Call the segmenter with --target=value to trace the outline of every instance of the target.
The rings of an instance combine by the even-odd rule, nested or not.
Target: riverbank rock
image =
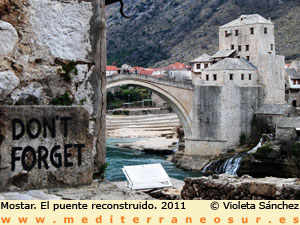
[[[241,176],[244,174],[248,174],[255,178],[264,177],[269,176],[287,178],[292,177],[300,177],[300,144],[297,142],[280,142],[270,141],[266,143],[254,153],[250,154],[243,158],[239,169],[237,175]]]
[[[216,175],[208,177],[192,178],[185,178],[185,183],[181,195],[184,200],[201,200],[199,199],[208,200],[275,200],[300,200],[300,180],[295,178],[286,179],[270,177],[256,179],[246,175],[240,178],[236,176],[221,174],[223,175]]]

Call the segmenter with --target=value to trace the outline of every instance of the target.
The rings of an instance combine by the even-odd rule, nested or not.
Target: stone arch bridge
[[[142,86],[154,92],[166,101],[174,110],[178,116],[182,124],[185,134],[185,152],[180,164],[184,167],[198,169],[202,167],[212,158],[229,148],[235,146],[239,143],[239,138],[242,133],[249,134],[251,130],[251,121],[255,112],[261,104],[262,94],[261,86],[250,87],[206,85],[202,83],[194,84],[190,81],[181,82],[177,82],[164,78],[158,78],[133,74],[120,74],[107,77],[107,84],[106,88],[109,89],[117,86],[130,84]]]
[[[142,86],[152,91],[158,95],[167,102],[168,105],[171,106],[178,116],[181,122],[185,132],[185,135],[191,136],[192,132],[192,103],[193,87],[192,83],[187,81],[179,83],[163,78],[157,78],[149,76],[138,75],[134,74],[119,74],[121,75],[107,76],[107,89],[118,86],[125,85],[129,84]]]

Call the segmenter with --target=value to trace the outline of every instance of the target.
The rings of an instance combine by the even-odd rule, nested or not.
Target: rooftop
[[[289,68],[292,68],[298,71],[300,70],[300,61],[294,61],[290,64]]]
[[[209,71],[226,70],[256,70],[256,67],[254,66],[248,61],[244,59],[234,58],[226,58],[213,65],[204,70],[205,71]]]
[[[210,55],[206,54],[204,54],[192,60],[191,63],[204,62],[212,62],[213,60],[213,59]]]
[[[285,117],[283,118],[278,118],[276,122],[276,126],[282,128],[300,128],[300,117]]]
[[[115,66],[106,66],[106,70],[109,71],[118,71],[118,68]]]
[[[251,15],[242,15],[237,19],[222,26],[219,28],[223,28],[232,27],[245,25],[258,24],[268,24],[272,25],[273,23],[272,24],[271,20],[266,19],[263,17],[257,14],[253,14]]]
[[[292,79],[300,79],[300,73],[299,73],[294,69],[292,69],[288,68],[290,69],[285,69],[286,72],[288,76]]]
[[[292,109],[292,106],[287,104],[266,104],[268,105],[264,105],[254,114],[259,114],[276,115],[281,115],[285,113],[290,109]]]
[[[175,63],[168,66],[167,67],[166,69],[173,70],[186,70],[187,69],[185,64],[178,62]]]
[[[236,51],[234,50],[220,50],[211,57],[213,58],[225,58],[230,56]]]

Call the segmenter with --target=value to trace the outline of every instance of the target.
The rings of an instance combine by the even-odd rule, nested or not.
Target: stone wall
[[[264,86],[264,104],[285,104],[285,67],[285,60],[284,56],[266,55],[262,55],[264,56],[259,56],[258,66],[258,70],[259,78],[258,80],[259,84]]]
[[[50,105],[54,103],[80,105],[89,111],[90,118],[89,132],[94,136],[94,155],[98,153],[95,159],[99,165],[105,162],[105,101],[106,96],[105,81],[106,48],[105,37],[105,19],[104,15],[105,1],[101,0],[90,1],[72,0],[63,1],[59,0],[17,0],[13,1],[3,0],[0,5],[0,105]]]
[[[212,158],[213,158],[232,147],[239,145],[239,138],[241,134],[250,135],[251,129],[251,123],[254,113],[260,106],[263,92],[261,86],[244,87],[240,87],[232,85],[221,86],[203,85],[195,85],[193,95],[193,113],[192,134],[192,138],[186,138],[185,145],[186,143],[185,153],[181,163],[185,168],[200,169]],[[192,158],[194,162],[190,162]]]
[[[215,175],[212,177],[190,178],[186,178],[184,187],[181,194],[183,199],[188,200],[258,200],[300,200],[300,185],[298,179],[291,178],[289,179],[285,179],[269,177],[266,178],[254,179],[246,175],[240,178],[233,176],[222,174],[224,175]]]
[[[274,24],[266,24],[268,23],[262,24],[259,23],[255,24],[249,24],[251,25],[246,24],[242,26],[241,25],[228,27],[229,26],[221,27],[219,29],[219,49],[222,50],[232,49],[232,44],[236,51],[235,56],[240,56],[238,57],[245,58],[250,57],[250,61],[256,66],[258,65],[259,61],[258,55],[268,55],[270,54],[275,55],[275,47]],[[250,32],[250,28],[254,28],[254,33],[253,36]],[[225,38],[225,31],[231,34]],[[267,34],[264,33],[264,28],[267,28],[268,30]],[[238,36],[235,35],[235,30],[238,30]],[[246,50],[246,45],[249,45],[249,51]],[[271,50],[271,43],[273,46],[273,50]],[[239,46],[241,46],[241,51],[239,51]]]

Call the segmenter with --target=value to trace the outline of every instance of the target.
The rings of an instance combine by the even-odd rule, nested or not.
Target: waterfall
[[[246,154],[247,154],[251,154],[256,152],[258,148],[262,146],[263,139],[261,138],[258,144],[253,148],[246,153],[241,153],[243,154],[236,155],[227,159],[226,160],[226,161],[220,165],[221,164],[219,162],[223,159],[218,159],[214,161],[209,162],[202,170],[203,173],[205,173],[209,171],[210,169],[214,171],[215,174],[222,174],[237,175],[237,172],[241,164],[242,160]],[[219,164],[220,166],[218,166],[218,162]]]
[[[212,165],[213,161],[210,162],[203,168],[201,172],[206,173],[208,168]]]
[[[247,152],[247,154],[254,153],[258,150],[257,149],[261,147],[262,145],[263,139],[261,138],[259,142],[254,148]]]
[[[223,173],[233,175],[237,175],[237,171],[240,166],[243,156],[241,156],[236,158],[231,158],[228,160],[227,161],[228,163],[225,168],[225,172]]]

